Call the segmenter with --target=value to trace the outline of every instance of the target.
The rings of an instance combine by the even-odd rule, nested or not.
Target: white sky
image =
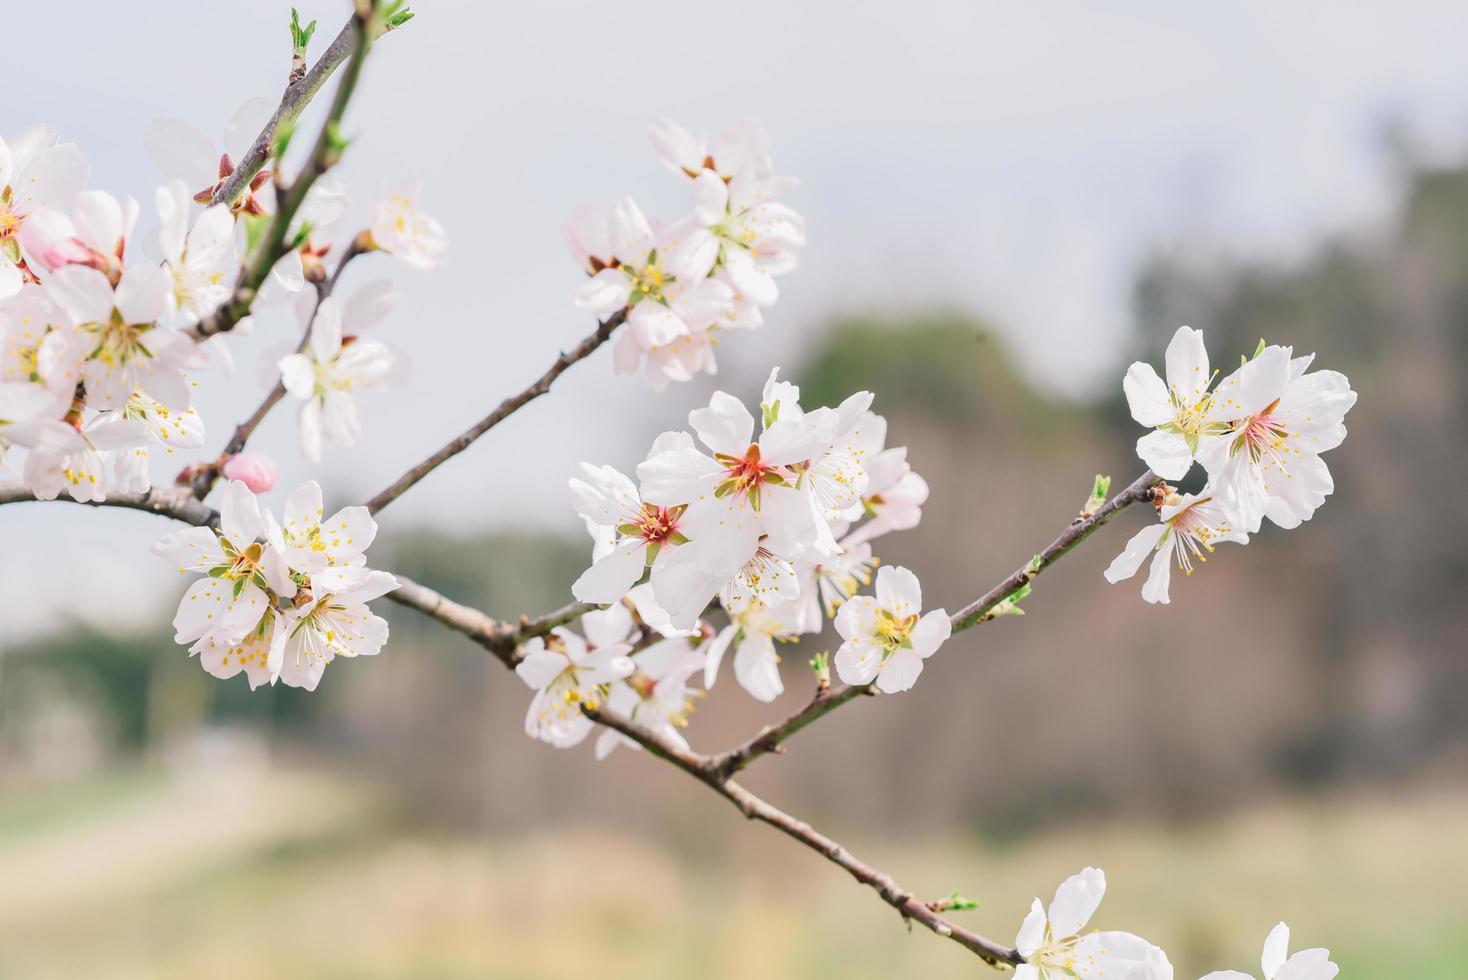
[[[1468,9],[1463,3],[1028,4],[914,0],[899,3],[493,3],[420,0],[415,21],[379,45],[346,128],[359,137],[341,171],[353,188],[357,223],[379,185],[414,176],[455,241],[449,266],[429,276],[410,273],[379,257],[364,260],[343,287],[391,273],[404,297],[380,336],[410,350],[414,367],[407,389],[364,398],[365,445],[353,451],[331,450],[319,469],[300,460],[287,405],[261,429],[255,443],[281,461],[284,488],[313,475],[327,487],[329,504],[359,501],[527,382],[594,325],[568,301],[579,275],[562,248],[559,224],[575,204],[632,193],[648,211],[675,217],[687,190],[657,165],[644,131],[657,114],[710,133],[739,117],[758,117],[774,134],[776,167],[805,181],[789,200],[808,220],[810,247],[763,331],[724,344],[725,381],[742,395],[836,312],[942,306],[987,315],[1002,327],[1037,381],[1079,394],[1113,382],[1116,360],[1105,351],[1127,329],[1131,276],[1149,250],[1184,246],[1290,258],[1327,232],[1367,227],[1391,208],[1390,162],[1379,146],[1382,122],[1400,118],[1427,152],[1457,152],[1468,123],[1462,56]],[[48,121],[90,154],[94,185],[144,201],[146,230],[157,173],[141,148],[151,118],[180,117],[218,134],[238,103],[283,86],[289,4],[252,0],[152,0],[144,7],[94,1],[20,5],[6,13],[8,91],[0,134]],[[614,378],[606,353],[574,369],[557,388],[385,512],[387,523],[482,527],[526,522],[573,531],[563,483],[578,458],[630,466],[647,442],[714,387],[708,379],[652,401],[637,379]],[[183,588],[145,548],[166,526],[154,518],[59,505],[0,508],[0,641],[49,627],[84,594],[105,594],[108,615],[150,615]],[[262,350],[289,341],[285,324],[263,322],[258,340],[238,346],[245,366],[232,384],[205,376],[200,400],[213,452],[263,391],[254,368]],[[319,17],[318,51],[344,20],[346,3],[296,0],[306,18]]]

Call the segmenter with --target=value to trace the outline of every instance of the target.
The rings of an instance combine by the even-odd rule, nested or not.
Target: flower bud
[[[225,479],[242,481],[253,493],[262,493],[270,491],[275,485],[277,477],[277,468],[272,459],[263,453],[243,453],[232,456],[224,465],[222,471]]]

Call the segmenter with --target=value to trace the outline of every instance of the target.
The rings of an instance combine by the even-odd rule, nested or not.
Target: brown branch
[[[818,853],[848,872],[860,883],[872,888],[907,921],[915,920],[936,934],[960,944],[992,965],[1006,964],[1017,965],[1025,961],[1016,949],[1004,946],[957,925],[901,887],[893,878],[860,860],[841,844],[816,830],[809,824],[773,806],[721,772],[715,760],[684,748],[624,718],[608,712],[587,710],[587,714],[599,723],[613,729],[686,772],[721,795],[750,819],[764,822]]]
[[[953,632],[959,632],[992,618],[993,610],[1126,507],[1151,497],[1151,489],[1160,479],[1149,470],[1088,516],[1078,515],[1054,541],[1026,564],[951,617]],[[794,714],[734,748],[714,757],[716,769],[727,777],[739,771],[761,756],[774,752],[791,736],[860,695],[874,693],[871,684],[819,690],[814,699]]]
[[[280,132],[292,128],[306,107],[340,65],[354,54],[356,39],[354,29],[359,19],[352,16],[313,66],[298,80],[293,80],[284,92],[281,103],[224,183],[216,190],[209,204],[234,203],[273,156],[277,137]]]
[[[305,166],[289,186],[277,186],[277,208],[263,239],[241,272],[231,298],[189,331],[197,341],[230,330],[249,313],[258,292],[278,260],[289,251],[291,246],[290,225],[317,179],[339,161],[343,145],[340,128],[348,104],[360,78],[362,66],[372,42],[372,24],[375,14],[375,3],[363,3],[328,50],[329,55],[339,44],[349,43],[350,59],[335,92],[332,104]],[[263,155],[260,165],[276,150],[275,143],[279,136],[274,119],[265,127],[271,136],[262,150],[258,140],[246,159],[251,159],[258,149]],[[227,194],[234,176],[243,173],[246,168],[243,161],[219,194]],[[321,77],[316,89],[330,73],[329,69]],[[302,86],[311,80],[309,73]]]
[[[547,370],[529,387],[503,401],[494,411],[406,473],[391,485],[372,498],[367,504],[369,511],[375,514],[392,502],[443,463],[467,449],[475,441],[527,403],[548,392],[553,382],[572,365],[584,359],[607,341],[615,329],[624,322],[627,313],[624,309],[600,323],[595,331],[571,350],[560,354]]]

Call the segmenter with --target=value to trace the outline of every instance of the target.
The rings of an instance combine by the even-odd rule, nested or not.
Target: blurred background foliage
[[[1132,584],[1110,589],[1099,574],[1143,517],[1131,512],[1039,581],[1022,618],[1000,620],[952,641],[911,694],[869,701],[812,729],[747,775],[753,788],[824,827],[925,895],[959,889],[981,902],[963,921],[1009,940],[1029,901],[1087,862],[1105,866],[1114,885],[1096,924],[1132,928],[1167,946],[1182,976],[1254,963],[1265,932],[1282,915],[1301,945],[1329,945],[1351,980],[1460,980],[1468,954],[1462,887],[1468,876],[1468,620],[1464,488],[1468,417],[1468,169],[1417,171],[1394,224],[1282,268],[1183,253],[1159,254],[1137,277],[1133,355],[1155,362],[1179,323],[1204,328],[1219,369],[1263,339],[1322,354],[1320,366],[1346,371],[1361,396],[1344,446],[1329,457],[1337,493],[1308,526],[1289,535],[1272,528],[1175,586],[1171,607],[1145,607]],[[524,687],[462,638],[386,603],[394,637],[382,658],[334,668],[316,695],[212,681],[171,642],[162,598],[155,627],[127,636],[71,628],[0,655],[0,977],[685,977],[821,977],[962,976],[977,966],[962,950],[916,936],[836,871],[738,816],[675,772],[625,750],[598,766],[588,747],[560,754],[523,737]],[[1029,386],[985,325],[957,312],[882,312],[834,321],[795,371],[807,404],[831,404],[864,386],[935,491],[919,529],[878,542],[881,559],[920,570],[931,605],[955,608],[1046,544],[1081,504],[1095,472],[1131,479],[1136,432],[1119,394],[1095,403],[1060,402]],[[587,559],[587,542],[509,531],[478,537],[396,531],[379,545],[378,562],[501,617],[556,607]],[[699,748],[719,749],[810,696],[807,660],[829,636],[785,656],[786,697],[766,708],[725,684],[695,714],[690,737]]]

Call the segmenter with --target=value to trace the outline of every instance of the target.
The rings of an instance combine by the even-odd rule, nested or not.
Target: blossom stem
[[[846,870],[859,882],[873,889],[906,920],[915,920],[936,934],[957,942],[992,965],[1024,963],[1024,959],[1015,949],[1001,945],[951,922],[930,906],[899,886],[892,876],[863,862],[837,841],[821,833],[806,822],[775,807],[719,771],[713,759],[678,746],[661,735],[610,712],[584,709],[589,717],[631,739],[652,753],[695,777],[727,800],[749,819],[763,822],[777,829]]]
[[[317,179],[339,161],[343,144],[340,126],[361,74],[362,66],[372,42],[372,24],[375,4],[366,4],[358,10],[318,64],[323,63],[345,38],[349,42],[350,58],[339,82],[330,108],[306,164],[292,182],[278,190],[277,208],[265,235],[241,273],[232,296],[213,313],[190,330],[197,340],[230,330],[249,313],[258,291],[277,262],[291,247],[291,222]],[[270,137],[262,151],[267,159],[274,151],[275,129],[267,123]],[[261,147],[258,139],[248,156],[253,157]],[[331,72],[327,70],[316,84],[317,90]],[[245,173],[243,161],[234,174]],[[312,80],[309,74],[302,85]],[[227,193],[228,183],[220,192]]]
[[[373,515],[392,502],[442,464],[468,448],[479,438],[530,401],[548,392],[553,382],[572,365],[584,359],[607,341],[615,329],[625,321],[626,309],[612,315],[598,325],[597,329],[569,351],[562,352],[545,372],[529,387],[507,398],[491,413],[420,463],[410,469],[392,484],[372,498],[366,505]]]
[[[1149,470],[1088,516],[1078,516],[1053,542],[1030,561],[951,617],[953,632],[962,631],[992,618],[989,614],[1008,597],[1028,583],[1123,509],[1151,497],[1151,489],[1160,479]],[[786,739],[860,695],[873,693],[871,685],[833,687],[821,693],[796,713],[731,750],[714,757],[716,769],[727,776],[743,769],[756,759],[777,750]]]

